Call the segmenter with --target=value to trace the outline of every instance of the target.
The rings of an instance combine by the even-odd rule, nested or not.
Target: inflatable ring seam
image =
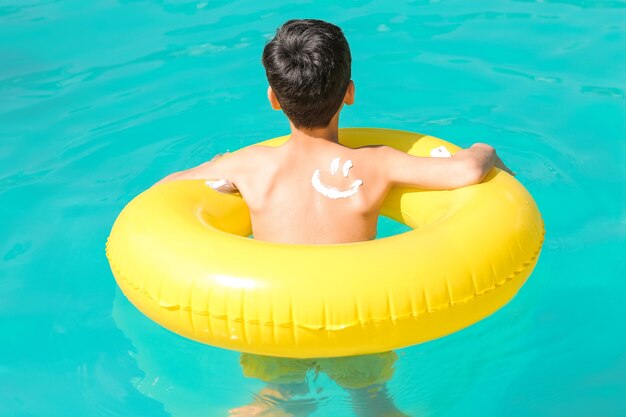
[[[532,265],[539,255],[545,236],[545,229],[542,224],[542,235],[537,248],[531,257],[527,262],[522,263],[521,267],[505,278],[495,283],[490,287],[480,292],[476,292],[471,296],[459,302],[455,302],[449,301],[447,306],[443,306],[438,308],[428,308],[422,311],[416,312],[403,316],[380,318],[361,319],[353,323],[352,326],[359,325],[365,325],[369,323],[384,322],[391,320],[395,322],[410,319],[414,319],[421,315],[439,312],[471,301],[476,298],[484,295],[504,285],[522,273]],[[262,321],[257,319],[245,320],[241,317],[233,318],[223,314],[213,314],[207,310],[195,310],[189,307],[182,307],[178,304],[174,305],[164,305],[144,288],[128,279],[115,265],[111,264],[111,268],[115,274],[133,288],[150,300],[166,310],[176,310],[187,311],[191,314],[195,314],[205,316],[209,316],[216,319],[237,322],[244,322],[250,325],[259,325],[279,327],[292,327],[311,328],[327,330],[333,330],[336,326],[306,326],[294,324],[294,321],[278,323],[271,321]],[[108,257],[108,240],[104,248]],[[341,326],[344,328],[350,326]]]

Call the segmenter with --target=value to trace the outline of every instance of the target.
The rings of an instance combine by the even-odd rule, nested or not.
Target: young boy
[[[383,200],[393,186],[402,185],[434,190],[451,189],[479,183],[493,167],[497,157],[492,146],[477,144],[448,158],[415,157],[385,146],[351,149],[338,144],[338,125],[341,108],[354,102],[355,88],[351,78],[351,57],[348,44],[339,27],[319,20],[291,20],[284,24],[264,49],[262,60],[270,86],[266,93],[272,109],[283,110],[289,120],[292,135],[286,143],[276,148],[253,146],[234,153],[225,158],[218,158],[186,171],[174,173],[161,181],[191,179],[226,180],[239,191],[249,207],[254,238],[267,241],[298,244],[327,244],[363,241],[375,238],[377,221]],[[350,392],[362,415],[402,415],[393,405],[385,393],[384,384],[391,376],[396,355],[392,352],[349,358],[306,360],[273,358],[242,354],[244,373],[264,380],[270,384],[264,394],[283,400],[306,390],[305,377],[310,368],[325,372]],[[232,410],[236,415],[266,415],[269,402]]]
[[[266,93],[272,109],[284,111],[289,120],[292,138],[278,148],[254,146],[240,150],[225,158],[218,158],[186,171],[175,173],[162,180],[203,179],[207,180],[226,179],[238,189],[249,207],[254,239],[286,243],[328,244],[363,241],[375,238],[377,221],[384,198],[394,185],[403,185],[434,190],[451,189],[479,183],[493,167],[496,157],[493,147],[479,143],[448,158],[415,157],[385,146],[351,149],[338,144],[338,124],[341,106],[354,104],[355,88],[351,76],[351,57],[348,44],[340,28],[320,20],[291,20],[284,24],[264,49],[262,59],[270,86]]]

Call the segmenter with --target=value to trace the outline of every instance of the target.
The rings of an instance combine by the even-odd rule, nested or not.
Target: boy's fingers
[[[225,151],[227,152],[217,154],[209,161],[213,161],[218,159],[230,153],[229,151]]]
[[[506,172],[512,176],[513,176],[517,175],[507,167],[499,157],[500,156],[496,156],[496,160],[495,161],[494,166]]]

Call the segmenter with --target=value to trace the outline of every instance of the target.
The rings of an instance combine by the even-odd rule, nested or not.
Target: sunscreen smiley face
[[[311,181],[313,188],[318,192],[328,198],[334,199],[347,198],[352,196],[359,192],[363,182],[361,179],[354,180],[347,189],[343,190],[322,183],[320,170],[318,169],[313,172]],[[330,171],[331,175],[335,175],[338,171],[341,160],[338,156],[332,160],[330,164]],[[349,171],[353,166],[352,161],[348,160],[343,164],[341,172],[345,179],[348,177]]]

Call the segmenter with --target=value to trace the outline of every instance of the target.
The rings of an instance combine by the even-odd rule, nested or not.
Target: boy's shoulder
[[[250,173],[256,173],[264,171],[272,165],[279,162],[284,158],[290,159],[293,155],[292,151],[288,151],[281,146],[275,147],[259,144],[242,148],[232,153],[226,154],[215,161],[215,165],[226,171],[230,171],[231,175]],[[330,151],[333,155],[351,158],[365,162],[372,168],[384,165],[384,161],[390,148],[380,145],[373,145],[353,148],[338,144],[333,144],[337,147],[334,151]],[[312,157],[317,151],[307,150],[307,155]],[[328,153],[328,149],[326,152],[322,151],[320,153]]]

